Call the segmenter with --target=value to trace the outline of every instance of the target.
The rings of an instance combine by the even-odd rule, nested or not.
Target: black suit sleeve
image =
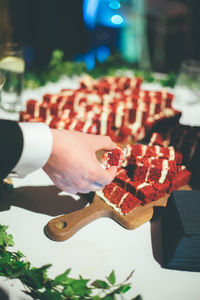
[[[17,163],[21,155],[23,147],[23,137],[21,129],[17,122],[8,120],[0,120],[0,179],[4,178],[10,173]]]

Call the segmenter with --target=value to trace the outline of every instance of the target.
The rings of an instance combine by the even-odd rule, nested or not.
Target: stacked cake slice
[[[122,167],[118,169],[116,177],[112,183],[103,188],[103,190],[96,193],[104,200],[122,214],[126,214],[131,211],[136,207],[140,205],[145,205],[153,201],[157,200],[188,183],[190,179],[191,174],[182,163],[182,155],[175,151],[173,147],[167,147],[138,144],[133,145],[127,145],[127,155]],[[132,200],[132,206],[130,203]]]
[[[187,167],[192,173],[191,182],[191,186],[196,189],[200,187],[200,182],[199,178],[200,174],[200,154],[199,156],[200,150],[200,126],[193,126],[178,124],[173,128],[167,129],[163,132],[154,132],[150,139],[150,145],[158,145],[166,147],[170,145],[174,147],[174,149],[182,154],[183,158],[183,164],[187,166]]]
[[[159,122],[163,120],[169,122],[172,118],[177,122],[180,117],[181,113],[172,108],[173,95],[165,91],[150,91],[141,89],[142,78],[133,77],[129,78],[124,76],[118,77],[107,77],[96,80],[89,77],[81,79],[79,88],[74,90],[70,89],[63,89],[59,92],[54,94],[46,94],[39,100],[29,99],[26,104],[26,110],[20,112],[20,121],[37,122],[45,122],[52,128],[74,130],[92,134],[108,135],[116,142],[138,141],[144,138],[146,133],[150,131]]]

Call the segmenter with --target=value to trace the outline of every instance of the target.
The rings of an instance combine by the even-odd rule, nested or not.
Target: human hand
[[[94,135],[90,134],[86,134],[76,131],[61,130],[55,129],[51,129],[53,137],[53,144],[51,156],[43,169],[46,173],[49,176],[56,186],[65,191],[74,194],[79,193],[87,193],[91,191],[95,191],[100,189],[105,185],[109,184],[115,178],[117,167],[112,167],[106,170],[101,167],[96,157],[96,151],[103,150],[113,150],[117,145],[107,136]]]

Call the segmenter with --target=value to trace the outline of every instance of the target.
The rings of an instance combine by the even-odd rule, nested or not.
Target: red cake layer
[[[118,146],[113,150],[111,151],[106,151],[103,156],[102,160],[102,164],[107,168],[111,167],[112,166],[121,166],[125,158],[125,150]]]
[[[134,181],[129,181],[126,186],[126,190],[137,197],[138,198],[144,202],[142,203],[148,203],[154,200],[155,200],[156,191],[151,184],[147,183],[148,182]]]
[[[175,161],[178,163],[176,164],[181,164],[182,160],[182,156],[181,153],[175,151],[174,148],[175,147],[164,147],[157,145],[152,145],[154,146],[139,144],[134,144],[136,145],[127,146],[127,154],[128,164],[134,164],[137,157],[143,158],[141,157],[154,158],[160,158]]]
[[[124,215],[130,211],[134,208],[142,204],[146,204],[161,198],[167,194],[165,193],[170,193],[175,190],[188,183],[190,179],[191,172],[184,168],[184,166],[179,166],[179,169],[172,181],[167,180],[163,183],[155,182],[151,182],[131,181],[127,174],[127,170],[121,168],[113,182],[103,188],[103,192],[104,196],[110,203],[113,207],[120,210]],[[117,177],[120,177],[120,180],[118,181]]]
[[[112,183],[108,185],[103,188],[103,192],[104,196],[110,204],[119,209],[124,214],[126,214],[132,210],[136,207],[140,205],[141,205],[142,201],[137,198],[131,194],[127,192],[116,184],[112,182]]]
[[[140,184],[138,188],[137,187],[137,192],[136,196],[145,203],[148,203],[153,201],[154,199],[155,201],[155,196],[156,192],[152,185],[146,185],[146,183],[143,184]]]
[[[127,170],[122,168],[119,168],[117,172],[115,179],[114,177],[114,182],[115,182],[121,187],[126,190],[127,190],[126,187],[127,183],[131,180],[128,175],[127,172]]]
[[[129,193],[125,193],[123,201],[121,205],[120,204],[120,208],[123,214],[126,214],[130,212],[135,208],[141,205],[142,203],[142,201],[141,201],[137,198],[131,194]]]
[[[136,195],[137,193],[137,189],[138,185],[143,184],[143,181],[133,181],[129,180],[126,185],[125,187],[126,191],[130,192],[131,194]]]
[[[109,199],[109,201],[113,204],[117,206],[115,207],[120,207],[122,200],[123,197],[125,193],[125,191],[117,185],[113,190],[108,199]]]
[[[159,113],[154,115],[155,116],[149,116],[146,120],[145,125],[147,129],[151,129],[156,122],[168,119],[169,118],[171,118],[177,116],[179,119],[181,115],[180,111],[178,111],[172,108],[167,108],[165,109]]]
[[[175,190],[176,190],[185,185],[189,183],[191,176],[192,173],[189,170],[185,169],[180,169],[177,174],[177,175],[173,180],[170,185],[169,192],[170,193]]]
[[[163,183],[166,181],[171,181],[176,174],[177,170],[177,166],[175,161],[171,161],[164,159],[159,158],[159,159],[136,157],[135,162],[132,166],[133,174],[132,179],[133,181],[152,182],[156,182]]]
[[[140,78],[133,77],[131,78],[123,76],[121,77],[107,77],[97,80],[94,79],[88,76],[86,76],[80,80],[80,84],[81,88],[86,88],[92,90],[97,90],[101,93],[107,93],[110,91],[119,91],[124,90],[130,88],[132,89],[139,88],[142,82],[142,79]]]
[[[139,158],[139,157],[135,159],[135,163],[132,166],[132,170],[133,174],[132,177],[132,181],[140,181],[142,182],[147,181],[148,175],[148,171],[150,167],[151,163],[151,159],[149,158]]]
[[[106,198],[109,199],[114,189],[114,187],[115,189],[117,185],[115,184],[117,183],[112,182],[111,183],[107,185],[103,188],[103,192]]]
[[[161,198],[165,196],[168,191],[170,183],[171,182],[165,181],[167,182],[163,183],[162,184],[157,182],[153,183],[152,182],[152,187],[154,188],[156,192],[154,196],[154,200],[160,199]]]
[[[152,202],[150,201],[156,200],[163,197],[168,191],[169,190],[170,182],[168,181],[162,184],[157,182],[152,183],[154,182],[149,183],[140,181],[131,181],[129,177],[126,175],[122,178],[120,180],[116,180],[117,184],[118,184],[127,191],[136,196],[140,199],[145,203]],[[125,172],[122,174],[126,174],[126,173],[126,169]]]
[[[148,145],[150,146],[157,145],[164,147],[168,147],[170,142],[170,140],[166,138],[165,138],[160,134],[156,132],[152,133],[152,135],[150,139],[150,141]]]
[[[177,166],[175,161],[171,161],[164,159],[153,159],[150,166],[148,170],[148,173],[146,181],[149,182],[156,182],[163,183],[167,181],[171,181],[176,175],[177,171]]]
[[[20,121],[37,121],[41,120],[54,128],[58,128],[82,131],[82,132],[105,135],[108,135],[117,142],[123,142],[130,138],[134,141],[143,139],[147,131],[161,119],[166,119],[179,113],[171,107],[173,96],[165,91],[146,91],[140,90],[141,78],[121,76],[123,77],[107,77],[97,80],[87,77],[81,80],[80,88],[74,90],[70,89],[62,89],[59,93],[51,94],[45,94],[40,102],[33,99],[28,100],[26,106],[26,111],[20,114]]]

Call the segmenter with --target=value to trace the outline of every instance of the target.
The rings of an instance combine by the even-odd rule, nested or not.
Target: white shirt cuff
[[[30,173],[44,166],[48,160],[51,154],[52,148],[53,139],[52,134],[50,129],[47,124],[41,123],[31,123],[26,122],[22,123],[18,123],[22,131],[23,137],[23,148],[21,156],[17,164],[14,168],[11,173],[11,177],[19,177],[23,178]]]

